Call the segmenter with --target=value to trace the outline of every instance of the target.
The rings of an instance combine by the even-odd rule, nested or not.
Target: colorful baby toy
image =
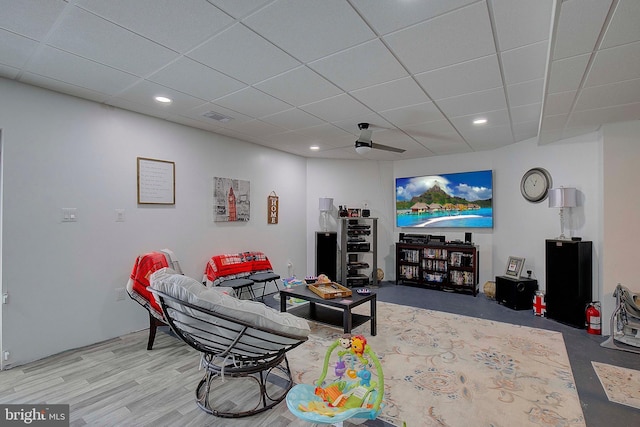
[[[336,340],[328,349],[324,359],[322,374],[314,385],[298,384],[291,389],[286,398],[288,407],[293,414],[306,421],[317,423],[337,423],[352,418],[376,419],[382,408],[382,400],[384,393],[384,381],[382,368],[378,359],[369,346],[365,337],[361,335],[351,336],[346,335]],[[338,379],[327,382],[326,378],[332,354],[337,349],[337,360],[334,366],[334,373]],[[370,369],[375,367],[375,376]]]

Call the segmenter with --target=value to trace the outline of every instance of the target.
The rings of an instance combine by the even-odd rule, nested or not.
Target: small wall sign
[[[267,199],[267,224],[278,224],[278,219],[279,199],[274,190],[269,195]]]

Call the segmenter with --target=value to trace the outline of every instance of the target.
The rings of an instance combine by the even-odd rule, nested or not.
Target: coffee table
[[[342,298],[324,299],[319,296],[308,289],[306,285],[301,285],[280,290],[280,312],[287,312],[287,298],[291,297],[307,301],[310,304],[303,304],[290,308],[288,312],[300,317],[326,324],[334,326],[342,327],[345,333],[351,333],[352,329],[368,321],[371,321],[371,335],[376,336],[376,295],[374,291],[369,294],[363,295],[356,293],[354,288],[352,296]],[[352,313],[352,309],[368,301],[370,302],[370,315],[364,315]]]

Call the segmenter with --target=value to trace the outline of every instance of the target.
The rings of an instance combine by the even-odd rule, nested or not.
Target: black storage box
[[[537,280],[526,278],[513,278],[505,276],[500,276],[496,278],[496,301],[514,310],[525,310],[533,308],[533,298],[538,288]]]

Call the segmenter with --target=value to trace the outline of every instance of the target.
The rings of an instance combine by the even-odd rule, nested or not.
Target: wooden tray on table
[[[334,282],[324,283],[319,283],[315,282],[307,285],[310,290],[319,296],[324,299],[332,299],[334,298],[351,296],[353,292],[349,289],[339,284]]]

